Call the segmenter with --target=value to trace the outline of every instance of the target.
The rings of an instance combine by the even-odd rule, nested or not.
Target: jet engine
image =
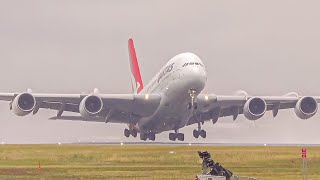
[[[247,101],[244,106],[243,113],[246,118],[250,120],[256,120],[262,117],[266,111],[267,107],[266,102],[262,99],[257,97],[253,97],[248,100]]]
[[[15,114],[19,116],[23,116],[27,115],[32,112],[35,107],[36,103],[36,101],[33,95],[29,93],[21,93],[17,95],[12,102],[11,106],[14,113]]]
[[[93,117],[99,114],[103,107],[103,102],[101,98],[95,95],[90,95],[88,96],[87,96],[83,99],[82,100],[79,106],[79,111],[82,116],[87,118],[92,117]]]
[[[300,98],[296,104],[295,108],[294,110],[297,116],[301,119],[307,119],[313,116],[314,116],[318,109],[318,105],[317,100],[312,97],[302,97],[304,98]]]

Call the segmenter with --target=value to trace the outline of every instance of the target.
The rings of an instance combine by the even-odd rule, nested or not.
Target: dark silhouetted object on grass
[[[211,158],[211,156],[209,152],[205,151],[201,152],[202,151],[198,151],[199,157],[203,160],[202,165],[202,174],[205,175],[206,175],[225,176],[227,180],[229,180],[231,176],[232,178],[233,173],[227,169],[223,167],[218,163],[215,163]]]

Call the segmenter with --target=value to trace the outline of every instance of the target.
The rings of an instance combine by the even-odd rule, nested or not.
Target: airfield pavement
[[[198,156],[197,151],[209,151],[215,161],[219,162],[225,167],[238,175],[255,177],[260,179],[271,180],[291,180],[301,179],[301,170],[302,166],[301,151],[301,147],[297,146],[209,146],[186,145],[184,146],[164,145],[87,145],[0,145],[0,179],[101,179],[192,179],[201,172],[201,160]],[[312,147],[307,147],[308,153],[308,179],[320,179],[320,147],[316,146]]]

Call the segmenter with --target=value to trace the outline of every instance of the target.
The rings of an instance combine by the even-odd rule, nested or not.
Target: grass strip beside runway
[[[139,145],[122,146],[112,145],[0,145],[0,179],[39,179],[40,176],[49,179],[194,179],[195,175],[201,173],[201,160],[196,152],[206,150],[210,152],[214,160],[221,163],[222,165],[238,175],[257,177],[261,179],[300,179],[302,163],[301,156],[301,147],[260,147],[226,146],[165,146],[149,145],[145,146]],[[308,147],[308,179],[320,179],[320,147]],[[39,172],[38,167],[39,161],[41,164],[41,172]]]

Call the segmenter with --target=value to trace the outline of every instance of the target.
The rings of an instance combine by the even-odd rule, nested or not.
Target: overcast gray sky
[[[102,93],[131,93],[131,89],[127,48],[127,41],[130,36],[134,38],[144,84],[174,55],[184,52],[194,52],[203,60],[208,72],[208,82],[205,93],[231,94],[239,89],[245,90],[251,95],[281,95],[294,90],[302,95],[320,95],[319,71],[320,47],[320,1],[308,1],[276,0],[260,1],[248,0],[226,1],[185,1],[155,1],[151,0],[129,1],[98,1],[80,0],[50,1],[32,0],[28,1],[2,0],[0,4],[0,92],[20,92],[30,88],[35,92],[66,93],[91,92],[96,86]],[[17,117],[10,112],[7,103],[0,103],[0,140],[9,143],[50,143],[82,140],[109,141],[128,140],[122,136],[125,125],[120,125],[97,123],[53,121],[47,119],[55,115],[54,111],[41,110],[36,116]],[[208,132],[208,139],[198,139],[197,142],[294,143],[319,143],[320,113],[306,122],[296,118],[292,110],[281,111],[276,119],[271,119],[270,113],[253,124],[242,117],[234,122],[229,118],[221,118],[216,126],[207,121],[204,127]],[[186,141],[197,141],[192,138],[193,126],[182,130],[186,135]],[[157,137],[159,141],[167,141],[168,132]]]

